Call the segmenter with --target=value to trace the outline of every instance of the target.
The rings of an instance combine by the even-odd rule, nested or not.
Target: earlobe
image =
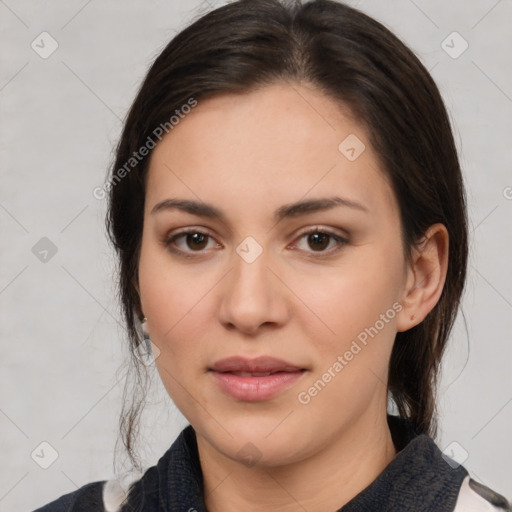
[[[421,240],[413,249],[413,253],[407,272],[406,282],[401,303],[403,308],[397,318],[397,328],[399,332],[407,331],[421,322],[436,305],[442,293],[446,278],[448,263],[449,237],[446,227],[441,223],[431,225]]]

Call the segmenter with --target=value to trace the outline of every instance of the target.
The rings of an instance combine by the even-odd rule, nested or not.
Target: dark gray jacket
[[[505,498],[471,479],[466,469],[442,453],[432,439],[423,434],[417,435],[412,429],[409,423],[395,416],[388,416],[388,421],[395,445],[399,451],[396,457],[372,483],[337,512],[485,512],[512,511],[511,507]],[[203,498],[202,476],[194,430],[188,425],[157,464],[141,474],[125,474],[123,479],[93,482],[50,503],[34,512],[207,512]]]

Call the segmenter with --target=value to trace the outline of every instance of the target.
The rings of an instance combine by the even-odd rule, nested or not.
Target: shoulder
[[[194,486],[197,482],[200,469],[195,442],[195,433],[189,425],[181,433],[173,444],[159,460],[157,464],[148,468],[143,471],[133,468],[118,475],[114,478],[90,483],[47,504],[32,512],[123,512],[127,510],[158,510],[162,491],[167,500],[176,500],[175,492],[169,495],[169,489],[179,488],[180,492],[188,493],[192,487],[195,492],[199,492]]]
[[[115,479],[98,481],[87,484],[72,492],[66,494],[36,510],[33,512],[120,512],[125,501],[133,484],[140,479],[141,473],[130,471]]]
[[[463,481],[459,493],[454,512],[512,512],[512,506],[503,496],[490,489],[484,485],[479,483],[467,476]]]

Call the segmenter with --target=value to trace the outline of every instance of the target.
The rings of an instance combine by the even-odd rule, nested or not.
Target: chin
[[[210,420],[207,424],[197,425],[196,431],[205,437],[214,448],[229,458],[248,466],[272,467],[292,463],[307,455],[306,450],[301,444],[311,445],[304,437],[304,428],[291,419],[290,410],[284,410],[277,413],[263,415],[259,417],[255,414],[248,415],[243,409],[237,416],[231,417],[226,414],[215,415],[223,418],[222,427]]]

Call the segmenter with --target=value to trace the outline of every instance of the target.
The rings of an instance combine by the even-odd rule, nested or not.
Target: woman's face
[[[362,127],[332,100],[303,85],[276,84],[245,95],[223,95],[200,102],[154,149],[149,166],[139,271],[140,297],[151,339],[160,351],[155,364],[168,393],[197,432],[198,440],[231,459],[270,466],[304,459],[385,419],[387,368],[397,326],[407,275],[401,239],[401,226],[396,199]]]

